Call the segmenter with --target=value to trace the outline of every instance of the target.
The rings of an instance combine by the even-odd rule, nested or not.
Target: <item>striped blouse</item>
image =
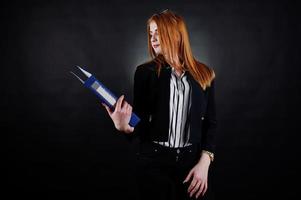
[[[153,141],[153,142],[169,147],[173,148],[184,147],[192,144],[188,142],[189,140],[190,128],[188,116],[189,111],[190,113],[191,101],[191,88],[185,72],[184,70],[180,77],[178,76],[174,67],[171,67],[172,71],[171,70],[170,87],[170,100],[169,107],[170,105],[169,114],[169,134],[168,141],[164,142],[157,141]]]

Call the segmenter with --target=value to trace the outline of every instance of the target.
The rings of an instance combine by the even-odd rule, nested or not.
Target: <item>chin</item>
[[[157,49],[153,48],[153,49],[156,54],[157,55],[161,54],[161,48]]]
[[[162,54],[163,53],[159,50],[154,52],[157,54],[156,55]]]

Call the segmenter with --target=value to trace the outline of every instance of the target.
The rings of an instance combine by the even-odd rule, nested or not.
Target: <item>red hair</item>
[[[161,67],[166,61],[170,65],[182,71],[187,69],[193,77],[199,84],[204,90],[211,85],[211,81],[215,78],[215,74],[213,70],[204,64],[196,60],[193,56],[189,40],[187,29],[183,18],[180,16],[168,10],[166,10],[158,14],[155,14],[150,17],[147,22],[148,44],[148,49],[151,57],[157,64],[158,69],[157,71],[159,77],[160,73]],[[162,54],[157,55],[151,45],[150,26],[151,21],[157,23],[157,28],[159,37]]]

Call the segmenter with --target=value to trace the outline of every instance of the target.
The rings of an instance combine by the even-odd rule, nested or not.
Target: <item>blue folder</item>
[[[73,72],[71,72],[84,86],[92,91],[98,98],[101,102],[105,104],[112,110],[116,109],[115,108],[115,105],[118,99],[114,94],[90,73],[78,66],[77,66],[80,71],[88,78],[84,81],[77,75]],[[134,127],[139,123],[140,119],[136,114],[132,112],[131,118],[129,122],[129,125],[133,127]]]

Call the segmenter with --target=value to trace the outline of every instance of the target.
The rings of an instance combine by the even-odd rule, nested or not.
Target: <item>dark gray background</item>
[[[1,6],[2,35],[1,50],[1,134],[6,136],[8,161],[5,165],[4,172],[7,176],[6,186],[5,190],[12,194],[38,195],[35,192],[45,192],[42,197],[63,191],[66,197],[77,197],[80,193],[86,196],[100,198],[104,195],[111,195],[113,199],[121,198],[130,200],[134,195],[132,174],[133,172],[135,145],[129,144],[121,134],[114,130],[112,122],[93,94],[82,86],[68,73],[77,65],[84,66],[117,95],[125,94],[125,98],[132,104],[134,67],[148,60],[146,29],[146,20],[154,13],[168,8],[183,16],[186,21],[195,57],[213,68],[217,76],[216,94],[218,121],[218,135],[216,159],[213,165],[213,188],[217,199],[263,199],[267,197],[277,197],[285,199],[292,199],[296,197],[297,184],[292,184],[297,177],[297,160],[300,152],[299,141],[295,137],[300,133],[299,118],[300,85],[299,76],[300,31],[299,16],[296,1],[163,1],[117,1],[47,2],[33,1],[29,3],[10,1]]]

